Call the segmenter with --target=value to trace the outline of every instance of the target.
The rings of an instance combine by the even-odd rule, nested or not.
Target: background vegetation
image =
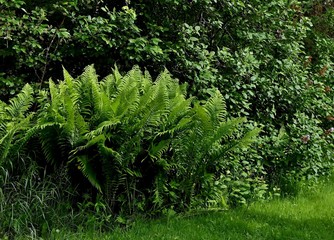
[[[43,235],[65,222],[70,222],[69,228],[90,226],[100,230],[113,226],[115,221],[125,225],[134,216],[140,213],[151,215],[167,214],[196,208],[229,207],[247,203],[254,200],[297,193],[302,182],[312,182],[332,172],[334,119],[333,98],[334,60],[334,4],[327,0],[278,0],[266,2],[255,0],[229,0],[225,1],[207,0],[164,0],[156,2],[142,1],[66,0],[43,1],[0,0],[0,100],[0,208],[6,218],[0,222],[0,236],[13,236],[17,234]]]

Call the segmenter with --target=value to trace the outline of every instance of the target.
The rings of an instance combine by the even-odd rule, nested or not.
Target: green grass
[[[140,239],[144,240],[155,239],[192,239],[196,240],[205,239],[219,240],[224,239],[290,239],[334,239],[334,184],[327,184],[320,187],[311,189],[296,198],[275,200],[267,202],[256,203],[248,207],[224,211],[209,211],[204,213],[190,214],[186,216],[179,216],[168,219],[152,220],[148,221],[140,220],[134,223],[131,229],[126,231],[119,229],[111,233],[106,233],[102,235],[92,232],[88,232],[69,234],[61,232],[55,234],[55,239]]]

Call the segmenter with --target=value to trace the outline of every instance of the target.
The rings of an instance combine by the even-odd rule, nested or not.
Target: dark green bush
[[[129,69],[134,63],[147,67],[155,76],[166,66],[177,77],[191,85],[191,93],[207,95],[207,89],[213,86],[220,87],[221,90],[230,90],[233,81],[241,81],[237,89],[240,93],[260,68],[266,77],[271,73],[273,66],[281,67],[275,59],[282,60],[288,57],[294,63],[299,63],[299,54],[302,50],[305,31],[310,27],[308,19],[303,16],[303,7],[299,1],[289,2],[278,0],[267,3],[257,0],[248,1],[246,5],[243,1],[174,1],[166,0],[157,2],[119,1],[115,2],[98,0],[62,1],[16,1],[3,1],[1,22],[6,24],[0,40],[2,47],[4,82],[12,82],[11,77],[19,77],[26,82],[34,82],[34,78],[41,82],[45,82],[54,70],[60,69],[62,64],[72,66],[72,71],[79,73],[85,65],[94,62],[99,72],[107,74],[105,66],[117,63],[120,67]],[[255,89],[250,85],[240,95],[232,96],[228,103],[247,105],[253,100],[246,98],[247,102],[241,104],[238,98]],[[240,105],[235,111],[246,110]],[[229,84],[225,85],[224,81],[228,80]]]

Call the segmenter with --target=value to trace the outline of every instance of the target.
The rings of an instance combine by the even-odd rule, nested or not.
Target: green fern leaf
[[[154,160],[161,159],[163,153],[167,151],[170,145],[170,140],[163,140],[156,144],[152,144],[149,150],[149,156]]]
[[[84,175],[96,189],[100,192],[102,192],[102,188],[100,183],[97,178],[97,174],[93,167],[91,161],[90,163],[89,159],[87,155],[83,155],[75,157],[75,159],[79,165],[81,171]]]
[[[14,98],[10,99],[9,104],[10,105],[5,106],[5,109],[11,117],[12,118],[17,118],[19,119],[24,117],[24,115],[31,106],[33,102],[33,91],[32,87],[28,84],[26,84],[23,88],[21,92]]]

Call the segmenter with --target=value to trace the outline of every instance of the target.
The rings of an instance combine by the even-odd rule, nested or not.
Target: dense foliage
[[[0,40],[2,60],[2,84],[5,89],[20,90],[19,83],[28,82],[42,82],[61,70],[61,64],[71,67],[71,71],[78,73],[88,64],[93,63],[103,76],[108,73],[107,67],[116,63],[123,69],[130,69],[134,63],[146,67],[156,76],[165,66],[177,77],[191,84],[193,93],[204,95],[209,87],[216,86],[223,90],[233,90],[229,96],[228,102],[239,107],[238,111],[249,112],[254,99],[252,94],[257,90],[260,83],[271,83],[275,78],[292,78],[284,73],[292,69],[296,72],[303,67],[309,51],[315,46],[305,48],[305,41],[315,41],[318,36],[306,36],[310,33],[312,18],[317,32],[330,37],[332,24],[330,20],[332,12],[331,4],[318,1],[292,1],[278,0],[265,3],[259,0],[243,1],[173,1],[167,0],[149,3],[142,1],[65,0],[41,1],[24,1],[20,0],[8,1],[2,0],[0,21],[4,24]],[[326,58],[330,57],[331,49],[324,49],[324,45],[323,50],[327,51]],[[280,65],[288,65],[284,70]],[[259,83],[258,77],[264,79]],[[322,44],[329,45],[330,41]],[[317,56],[322,52],[316,51]]]
[[[245,118],[226,119],[225,103],[219,91],[212,92],[212,96],[205,102],[199,103],[192,98],[186,99],[185,86],[180,86],[165,70],[154,83],[146,71],[144,76],[138,68],[133,68],[129,73],[122,77],[117,70],[99,82],[93,66],[89,66],[82,75],[75,80],[64,70],[64,80],[56,84],[50,79],[48,91],[39,91],[34,94],[33,88],[27,84],[20,93],[7,104],[1,103],[0,160],[0,167],[7,170],[1,178],[4,183],[6,176],[26,176],[26,163],[18,167],[22,160],[32,159],[34,164],[53,173],[66,166],[72,178],[73,188],[79,183],[79,194],[89,193],[89,184],[77,173],[82,173],[96,190],[92,190],[94,194],[100,193],[108,209],[115,214],[131,214],[141,212],[157,213],[167,209],[178,211],[200,206],[225,206],[229,199],[241,194],[230,195],[234,182],[225,175],[225,171],[241,170],[240,162],[232,160],[233,152],[241,148],[245,150],[259,132],[258,127],[243,134],[238,130],[238,126],[245,121]],[[241,176],[242,172],[235,171]]]
[[[253,198],[294,193],[302,180],[313,181],[330,173],[333,167],[334,99],[333,85],[334,73],[334,3],[328,0],[277,0],[264,2],[259,0],[205,0],[117,1],[95,0],[54,0],[50,1],[0,0],[0,164],[5,194],[12,194],[12,189],[26,189],[25,179],[34,179],[31,183],[36,192],[43,192],[39,186],[48,186],[56,192],[61,188],[49,184],[59,169],[67,173],[62,182],[70,181],[68,192],[76,193],[83,198],[74,197],[71,204],[81,202],[80,208],[88,210],[93,202],[93,210],[102,209],[109,219],[108,212],[117,213],[121,216],[142,211],[156,213],[190,208],[244,204]],[[244,150],[243,144],[248,144],[248,137],[255,135],[258,128],[263,129],[251,149]],[[97,72],[104,80],[98,81],[94,68],[87,67],[83,75],[74,80],[70,75],[79,75],[88,64],[94,64]],[[116,70],[110,76],[108,70],[116,64],[122,73],[138,65],[125,76]],[[62,65],[70,71],[64,73],[64,81],[56,83],[47,79],[61,79]],[[1,209],[10,209],[10,202],[18,195],[11,195]],[[188,85],[187,95],[184,86],[178,85],[171,76]],[[146,68],[157,81],[152,81],[149,75],[138,70]],[[44,185],[38,182],[44,175],[46,180]],[[71,196],[56,195],[64,199]],[[166,67],[170,72],[161,73]]]

